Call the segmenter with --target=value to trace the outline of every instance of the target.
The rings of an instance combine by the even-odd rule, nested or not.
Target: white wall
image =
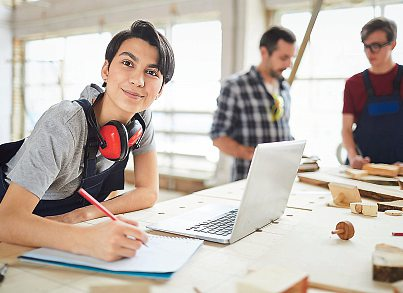
[[[243,67],[245,70],[249,70],[250,66],[259,64],[261,60],[259,47],[259,43],[262,35],[266,30],[265,9],[264,3],[260,0],[248,0],[245,9],[245,23],[244,42]]]
[[[10,140],[10,127],[11,113],[11,109],[12,81],[12,35],[10,22],[11,14],[11,10],[7,8],[0,6],[0,38],[1,42],[0,49],[0,117],[1,121],[0,134],[0,143],[6,142]]]

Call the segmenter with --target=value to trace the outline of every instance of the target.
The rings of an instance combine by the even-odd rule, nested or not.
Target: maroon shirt
[[[367,100],[367,92],[365,88],[363,75],[362,72],[351,77],[346,81],[344,93],[344,97],[343,114],[353,114],[355,123],[358,120]],[[398,65],[396,64],[389,72],[382,74],[376,74],[369,72],[369,76],[374,92],[375,96],[382,96],[391,95],[393,92],[393,82],[397,74]],[[401,80],[400,95],[403,100],[403,78]]]

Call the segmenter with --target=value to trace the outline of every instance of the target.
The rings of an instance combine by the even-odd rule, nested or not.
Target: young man
[[[31,134],[22,145],[18,142],[0,146],[1,159],[0,206],[0,241],[35,247],[48,247],[91,256],[110,261],[133,256],[143,243],[147,242],[147,235],[138,228],[137,222],[120,217],[121,222],[108,220],[97,225],[79,226],[70,224],[104,216],[101,212],[80,197],[77,191],[81,186],[102,202],[113,190],[123,189],[123,176],[130,149],[134,149],[135,189],[103,203],[112,213],[119,214],[153,206],[158,194],[158,176],[151,114],[148,109],[155,99],[159,97],[165,84],[170,81],[174,70],[174,57],[172,49],[165,37],[155,30],[152,24],[144,21],[135,21],[129,30],[125,30],[114,36],[107,48],[101,74],[104,81],[105,93],[100,93],[93,87],[84,90],[80,101],[64,101],[52,107],[40,118]],[[138,147],[139,135],[143,132],[143,136]]]
[[[282,72],[290,66],[296,49],[295,44],[296,39],[292,32],[282,27],[274,26],[264,33],[260,41],[261,62],[257,67],[252,66],[249,72],[234,75],[224,82],[220,95],[217,100],[218,107],[214,115],[213,122],[210,134],[214,145],[223,152],[235,158],[232,170],[232,181],[246,178],[254,151],[257,144],[262,143],[289,140],[293,139],[289,128],[290,102],[289,86],[282,76]]]
[[[402,66],[395,63],[392,59],[392,52],[396,45],[397,28],[394,22],[383,17],[373,19],[363,26],[361,33],[361,39],[364,45],[364,51],[370,63],[370,68],[349,78],[345,83],[342,131],[343,144],[347,151],[349,164],[354,168],[361,169],[363,164],[371,162],[392,164],[399,161],[403,162],[403,135],[401,130],[403,126],[403,108],[402,104],[403,92]],[[353,123],[357,126],[353,133]]]

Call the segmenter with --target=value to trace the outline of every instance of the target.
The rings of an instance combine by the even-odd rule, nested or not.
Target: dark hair
[[[361,31],[361,39],[363,43],[366,39],[367,39],[369,35],[376,31],[380,30],[385,32],[387,37],[387,41],[390,42],[395,41],[397,36],[397,27],[395,22],[384,17],[378,17],[371,20],[363,26],[362,30]]]
[[[108,44],[105,54],[105,58],[110,65],[121,45],[125,40],[133,38],[138,38],[143,40],[156,47],[159,53],[158,68],[163,76],[163,84],[168,83],[172,78],[174,72],[175,64],[174,53],[167,39],[159,32],[155,28],[150,22],[142,20],[137,20],[131,25],[130,29],[122,31],[116,34]],[[105,82],[103,86],[107,86]]]
[[[273,26],[264,33],[261,38],[259,47],[266,47],[268,51],[269,55],[271,55],[277,48],[277,44],[280,39],[284,40],[285,42],[293,44],[296,42],[296,38],[293,32],[290,31],[290,30],[280,26]]]

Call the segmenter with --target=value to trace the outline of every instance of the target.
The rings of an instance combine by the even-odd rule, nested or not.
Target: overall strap
[[[97,126],[96,124],[95,115],[91,103],[85,99],[75,100],[83,109],[86,117],[88,127],[88,131],[87,140],[85,148],[84,167],[84,173],[83,171],[84,178],[89,177],[95,175],[96,171],[96,155],[98,151],[99,145]]]
[[[141,114],[140,113],[136,113],[132,118],[131,121],[136,120],[141,124],[143,130],[141,136],[137,141],[133,147],[133,149],[138,149],[140,146],[141,141],[145,133],[147,127],[143,118]]]
[[[398,69],[397,74],[393,82],[393,89],[394,95],[399,96],[400,96],[400,91],[401,81],[403,73],[403,67],[402,65],[398,65]]]
[[[374,91],[371,83],[369,77],[369,73],[368,69],[367,69],[362,72],[364,80],[365,87],[368,95],[368,97],[370,97],[374,96]]]

